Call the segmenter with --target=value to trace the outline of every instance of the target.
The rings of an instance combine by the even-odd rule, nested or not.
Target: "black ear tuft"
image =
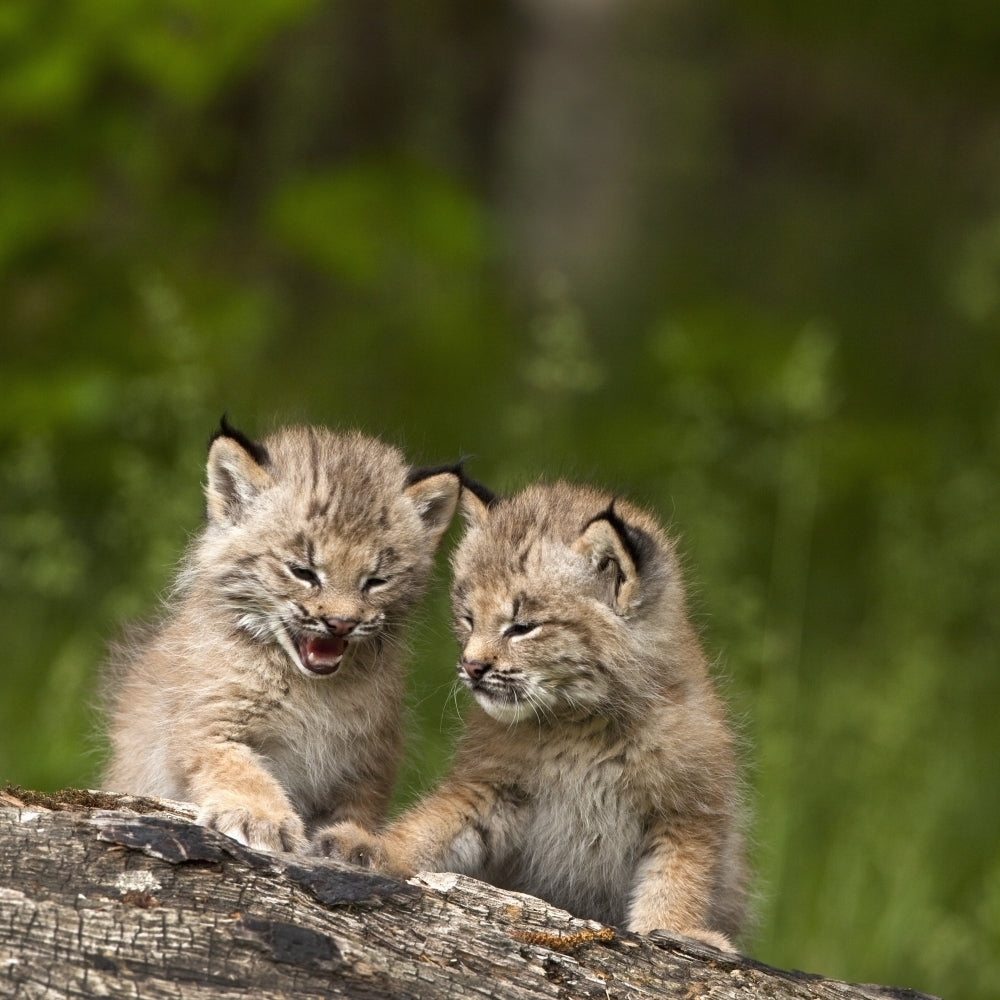
[[[450,473],[457,476],[463,488],[474,494],[486,507],[491,507],[498,501],[499,497],[481,483],[468,477],[464,470],[465,458],[454,464],[444,464],[435,466],[411,468],[407,474],[404,485],[409,486],[426,478],[443,473]]]
[[[476,497],[486,508],[493,508],[500,498],[479,481],[466,477],[463,471],[462,476],[462,486]]]
[[[404,486],[408,487],[433,476],[448,473],[455,475],[461,483],[463,481],[462,462],[454,464],[445,464],[430,466],[410,468],[405,477]]]
[[[220,427],[211,436],[208,443],[209,448],[219,437],[225,437],[233,440],[249,454],[258,465],[264,467],[270,464],[270,457],[266,448],[263,444],[254,441],[242,432],[229,424],[226,412],[220,418]]]
[[[613,498],[605,510],[591,518],[584,527],[584,531],[597,521],[604,520],[612,527],[631,559],[637,571],[641,573],[649,558],[655,550],[655,543],[646,532],[625,522],[614,509],[617,498]]]

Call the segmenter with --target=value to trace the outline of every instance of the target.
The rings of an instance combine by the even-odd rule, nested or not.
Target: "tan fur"
[[[651,515],[601,492],[560,483],[537,485],[487,506],[473,492],[463,491],[462,508],[470,528],[454,554],[453,612],[462,655],[458,674],[476,696],[450,772],[439,787],[376,838],[355,824],[342,824],[319,834],[319,849],[406,875],[419,870],[450,870],[481,877],[502,887],[535,894],[576,914],[643,933],[664,928],[728,947],[743,922],[746,884],[734,739],[686,611],[683,586],[674,547]]]
[[[411,475],[399,451],[360,433],[338,435],[321,428],[295,427],[282,430],[263,441],[263,450],[224,424],[210,447],[206,490],[208,519],[183,565],[166,618],[152,634],[128,633],[108,672],[110,758],[104,782],[108,789],[194,801],[200,808],[199,820],[255,848],[292,850],[305,846],[308,828],[340,819],[374,826],[382,820],[401,753],[403,619],[429,577],[434,550],[457,505],[460,479],[454,470]],[[333,635],[340,619],[356,623],[343,645]]]

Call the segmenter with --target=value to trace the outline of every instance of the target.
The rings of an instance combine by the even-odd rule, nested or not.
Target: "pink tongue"
[[[317,636],[309,636],[300,641],[300,654],[303,662],[306,667],[316,673],[332,673],[338,666],[346,645],[344,638],[336,636],[323,637]]]

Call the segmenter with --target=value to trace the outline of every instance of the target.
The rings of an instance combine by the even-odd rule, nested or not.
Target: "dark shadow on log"
[[[912,991],[855,985],[777,969],[685,939],[658,935],[641,937],[575,918],[532,897],[505,892],[463,876],[427,873],[407,883],[331,861],[256,852],[194,822],[194,811],[183,803],[77,791],[44,796],[8,786],[0,795],[0,995],[33,998],[90,997],[348,997],[633,998],[817,998],[821,1000],[927,999]]]

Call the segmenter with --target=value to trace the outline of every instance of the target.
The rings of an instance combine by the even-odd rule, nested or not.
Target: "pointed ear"
[[[274,482],[267,468],[269,458],[266,448],[230,426],[223,416],[220,428],[210,441],[207,469],[206,499],[209,519],[216,522],[239,523],[246,504]]]
[[[641,573],[647,536],[639,529],[626,523],[615,511],[613,500],[608,508],[590,520],[572,546],[572,550],[588,559],[595,574],[601,582],[603,599],[614,612],[624,616],[636,609],[641,601]]]
[[[407,476],[404,494],[410,498],[426,527],[428,534],[436,546],[450,523],[457,506],[461,489],[460,469],[451,467],[436,467],[429,469],[412,469]]]
[[[488,518],[489,509],[496,501],[497,497],[481,483],[463,476],[461,498],[461,512],[467,528],[482,526]]]

